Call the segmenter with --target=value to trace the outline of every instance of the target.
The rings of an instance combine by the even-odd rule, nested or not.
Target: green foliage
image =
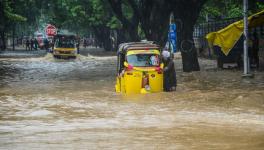
[[[257,4],[257,8],[259,11],[264,10],[264,3],[263,2],[261,3],[262,2],[257,2],[256,6]]]
[[[202,10],[200,13],[200,15],[199,22],[203,22],[206,21],[206,16],[210,16],[208,17],[215,20],[221,19],[230,18],[242,17],[243,15],[243,2],[240,0],[216,0],[218,1],[212,0],[208,0],[208,2],[204,5]],[[264,3],[259,1],[262,1],[260,0],[249,0],[249,15],[253,14],[264,9]]]
[[[230,5],[232,6],[229,6],[227,13],[227,18],[232,18],[241,17],[243,15],[243,11],[241,6],[234,5]]]
[[[203,22],[206,21],[206,17],[208,17],[211,19],[216,20],[220,19],[227,18],[241,17],[242,13],[242,6],[241,1],[237,0],[217,0],[219,1],[212,0],[208,0],[206,4],[204,5],[202,10],[200,13],[199,22]]]
[[[4,0],[3,2],[4,6],[3,4],[4,8],[4,15],[6,16],[4,16],[7,20],[7,22],[14,22],[21,21],[25,21],[28,20],[24,17],[20,15],[15,13],[14,10],[13,6],[12,8],[12,3],[10,1]]]
[[[120,22],[115,18],[111,12],[111,11],[107,5],[103,0],[58,0],[50,2],[50,6],[41,9],[48,10],[50,11],[44,11],[41,13],[45,12],[43,16],[49,16],[50,20],[50,22],[54,24],[58,27],[61,28],[74,30],[77,32],[85,30],[92,30],[94,26],[95,27],[100,26],[105,26],[109,27],[113,29],[121,27],[120,26]]]
[[[27,19],[26,18],[21,16],[22,15],[15,14],[9,11],[5,10],[4,9],[5,17],[6,17],[11,21],[26,21]]]
[[[114,16],[113,16],[109,22],[108,21],[107,26],[111,28],[112,29],[121,29],[122,27],[122,25],[120,21]]]
[[[129,20],[133,17],[133,10],[126,0],[125,0],[123,4],[122,2],[122,11],[124,12],[124,16]]]
[[[100,28],[105,27],[113,30],[118,29],[124,29],[124,22],[121,22],[117,16],[113,13],[112,9],[107,0],[11,0],[1,0],[4,4],[4,13],[7,21],[6,26],[11,23],[18,22],[20,26],[25,26],[21,29],[25,29],[31,32],[38,28],[42,30],[47,23],[51,23],[60,28],[72,30],[72,31],[82,33],[89,32],[95,28]],[[208,15],[210,19],[218,20],[224,18],[242,17],[242,5],[241,0],[208,0],[200,13],[199,22],[205,22]],[[142,9],[137,9],[142,10],[146,9],[154,3],[146,0],[121,0],[121,10],[124,16],[128,21],[130,23],[136,22],[135,17],[138,17],[133,6],[130,4],[133,2]],[[249,0],[251,10],[250,13],[251,14],[264,9],[264,3],[260,2],[260,0]],[[144,37],[145,31],[141,27],[141,23],[139,20],[138,31],[137,29],[139,37]],[[138,11],[138,15],[143,12]],[[157,0],[155,3],[159,3]],[[141,17],[145,15],[141,14]]]

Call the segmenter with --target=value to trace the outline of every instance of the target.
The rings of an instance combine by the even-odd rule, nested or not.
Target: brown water
[[[48,55],[44,58],[10,59],[0,59],[0,149],[121,149],[192,149],[201,150],[205,149],[234,150],[264,150],[264,72],[255,72],[255,79],[241,79],[241,71],[233,70],[217,70],[213,61],[200,59],[202,71],[191,73],[182,73],[180,59],[176,60],[178,84],[177,92],[127,96],[123,96],[114,92],[116,61],[116,57],[102,57],[82,56],[76,60],[55,60]]]

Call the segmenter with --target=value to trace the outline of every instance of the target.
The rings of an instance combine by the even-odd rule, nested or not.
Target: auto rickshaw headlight
[[[158,74],[162,74],[162,68],[161,67],[157,67],[156,66],[155,71],[157,71]]]
[[[128,71],[133,70],[133,66],[129,64],[127,68]]]

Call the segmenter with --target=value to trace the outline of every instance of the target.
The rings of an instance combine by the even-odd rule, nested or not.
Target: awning
[[[217,46],[221,47],[222,52],[226,55],[228,55],[230,51],[234,46],[236,43],[240,38],[243,33],[244,26],[243,25],[243,20],[240,20],[216,32],[207,33],[206,38],[208,41],[210,47]],[[264,10],[262,11],[257,13],[249,17],[248,18],[248,26],[249,28],[253,28],[264,24]]]

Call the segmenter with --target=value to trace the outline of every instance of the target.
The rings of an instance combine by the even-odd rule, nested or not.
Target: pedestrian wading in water
[[[176,89],[177,84],[176,75],[174,64],[174,63],[171,57],[169,56],[171,56],[169,51],[165,50],[163,50],[162,55],[162,60],[164,64],[164,70],[163,68],[164,74],[163,87],[164,91],[168,92],[169,91],[175,91]]]

